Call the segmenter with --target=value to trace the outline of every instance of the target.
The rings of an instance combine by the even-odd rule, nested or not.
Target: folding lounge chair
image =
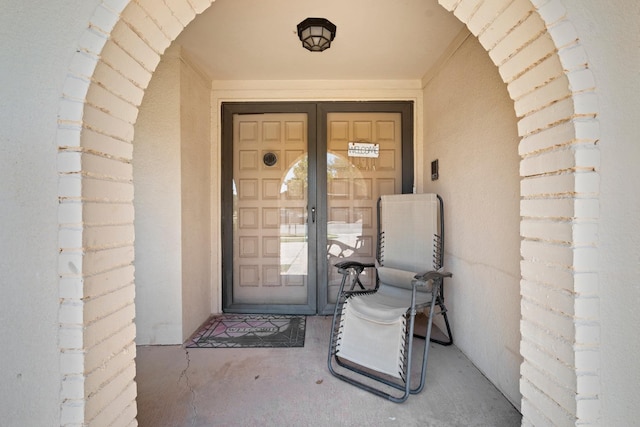
[[[448,340],[439,342],[446,345],[452,342],[442,290],[444,277],[451,277],[451,273],[442,271],[444,236],[442,199],[436,194],[405,194],[382,196],[378,201],[378,245],[375,265],[345,260],[335,265],[343,276],[334,313],[328,359],[329,369],[333,375],[365,390],[399,403],[405,401],[410,394],[419,393],[424,388],[428,353],[434,314],[443,314],[447,328]],[[414,337],[414,323],[416,312],[429,308],[419,385],[412,387],[411,380],[412,352]],[[375,289],[363,289],[357,277],[366,267],[376,267],[377,283]]]

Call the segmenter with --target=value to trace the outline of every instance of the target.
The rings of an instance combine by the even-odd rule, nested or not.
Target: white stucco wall
[[[507,397],[518,408],[520,403],[519,381],[520,299],[519,174],[518,137],[513,104],[495,66],[475,37],[470,36],[430,80],[424,90],[425,166],[435,159],[439,160],[440,178],[432,182],[428,173],[425,177],[425,191],[440,193],[445,203],[445,266],[454,276],[445,283],[445,296],[455,343],[471,360]]]
[[[180,125],[181,101],[180,86],[181,66],[178,50],[169,50],[165,53],[146,92],[135,127],[133,165],[135,192],[134,198],[136,243],[135,247],[136,285],[136,344],[174,344],[182,342],[182,225],[181,130]]]
[[[565,2],[569,16],[576,26],[594,77],[601,114],[599,118],[601,138],[598,143],[601,151],[600,181],[599,264],[599,310],[601,325],[600,334],[601,350],[600,379],[602,411],[602,426],[625,426],[640,421],[640,407],[638,400],[640,377],[640,335],[637,331],[640,324],[640,287],[638,283],[640,275],[640,192],[637,187],[640,182],[640,103],[637,98],[640,93],[640,28],[640,2],[620,0],[604,2],[596,0],[573,0]]]
[[[136,344],[181,344],[211,315],[211,240],[217,236],[211,236],[210,199],[210,82],[181,56],[180,46],[170,47],[163,57],[146,92],[135,129],[134,152],[134,173],[136,220]]]
[[[219,239],[219,233],[211,233],[211,181],[210,92],[210,80],[195,69],[183,55],[180,67],[180,121],[182,226],[182,341],[186,340],[212,314],[211,301],[211,241]]]

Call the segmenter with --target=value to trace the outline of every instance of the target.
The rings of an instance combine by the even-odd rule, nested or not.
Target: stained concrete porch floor
[[[505,427],[521,425],[521,416],[505,397],[485,378],[455,346],[445,347],[431,343],[425,391],[411,397],[403,404],[395,404],[356,388],[332,376],[325,365],[331,317],[307,317],[305,348],[211,349],[186,349],[181,346],[138,346],[137,352],[138,422],[141,427],[268,426],[487,426]]]

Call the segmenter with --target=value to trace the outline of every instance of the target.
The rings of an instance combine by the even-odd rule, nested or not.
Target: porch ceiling
[[[217,0],[191,23],[176,40],[213,80],[378,80],[419,80],[436,62],[464,26],[457,18],[439,5],[436,0],[325,0],[312,2],[308,0]],[[306,51],[297,36],[296,25],[307,17],[325,17],[337,26],[336,37],[329,50],[319,53]]]

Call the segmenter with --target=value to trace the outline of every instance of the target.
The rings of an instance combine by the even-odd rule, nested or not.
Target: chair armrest
[[[333,265],[338,268],[339,273],[344,274],[348,274],[348,269],[355,269],[360,274],[365,268],[375,267],[375,264],[371,263],[362,263],[355,261],[342,261]]]
[[[371,289],[367,290],[360,280],[359,277],[366,267],[375,267],[375,264],[371,263],[363,263],[355,261],[351,261],[347,260],[336,263],[335,265],[338,269],[338,273],[342,274],[343,276],[339,292],[342,293],[348,277],[354,274],[351,278],[350,289],[343,292],[349,294],[364,292],[371,292]],[[359,291],[353,290],[357,284],[360,289]],[[376,290],[378,286],[376,282]]]
[[[422,286],[426,285],[429,281],[437,279],[442,279],[448,277],[452,277],[452,273],[443,271],[442,270],[435,271],[430,271],[415,275],[414,277],[416,286]]]

